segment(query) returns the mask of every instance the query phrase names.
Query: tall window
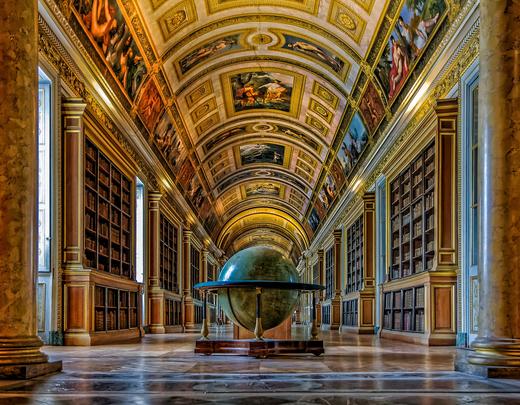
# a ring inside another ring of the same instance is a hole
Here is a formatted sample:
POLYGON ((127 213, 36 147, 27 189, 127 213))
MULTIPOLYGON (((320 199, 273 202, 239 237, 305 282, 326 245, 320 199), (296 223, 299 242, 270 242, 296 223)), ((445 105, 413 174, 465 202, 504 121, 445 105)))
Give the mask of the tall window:
POLYGON ((39 83, 38 106, 38 121, 39 125, 38 130, 38 270, 41 272, 49 272, 51 269, 50 260, 51 262, 51 150, 52 146, 51 139, 51 84, 48 78, 40 71, 39 83))
POLYGON ((325 256, 325 265, 326 285, 325 283, 326 291, 326 299, 331 299, 333 294, 334 274, 334 247, 331 247, 326 251, 325 256))
POLYGON ((471 128, 470 145, 471 150, 470 159, 470 176, 471 180, 470 191, 471 198, 470 205, 470 236, 471 246, 470 263, 471 267, 478 265, 479 241, 478 230, 479 226, 478 213, 478 141, 478 84, 473 89, 471 94, 472 100, 471 128))
POLYGON ((136 281, 140 283, 144 282, 144 185, 142 181, 138 178, 136 178, 136 192, 135 196, 136 216, 136 281))

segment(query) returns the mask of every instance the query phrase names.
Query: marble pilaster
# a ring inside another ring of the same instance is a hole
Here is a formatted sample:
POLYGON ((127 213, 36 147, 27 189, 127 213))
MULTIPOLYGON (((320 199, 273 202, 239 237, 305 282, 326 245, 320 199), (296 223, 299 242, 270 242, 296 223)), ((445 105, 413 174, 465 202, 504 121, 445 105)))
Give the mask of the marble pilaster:
POLYGON ((48 363, 47 356, 40 351, 42 343, 37 335, 36 316, 36 290, 37 264, 35 260, 37 245, 37 181, 38 177, 37 140, 38 49, 37 42, 37 2, 33 0, 5 0, 0 3, 0 58, 2 65, 0 72, 0 92, 2 99, 0 106, 0 159, 3 164, 0 182, 0 377, 17 378, 26 378, 61 370, 61 363, 48 363))

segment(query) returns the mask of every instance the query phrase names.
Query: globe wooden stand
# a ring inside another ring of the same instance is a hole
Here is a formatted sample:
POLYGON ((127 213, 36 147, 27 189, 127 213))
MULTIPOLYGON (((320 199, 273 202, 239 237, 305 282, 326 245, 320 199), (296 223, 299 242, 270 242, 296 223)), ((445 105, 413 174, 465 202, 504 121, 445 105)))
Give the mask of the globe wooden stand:
POLYGON ((312 290, 313 298, 312 315, 311 340, 263 339, 262 314, 262 307, 261 303, 262 289, 261 287, 256 286, 256 321, 254 333, 255 339, 210 340, 208 324, 206 312, 207 302, 206 292, 209 288, 203 288, 205 283, 201 283, 201 286, 197 285, 202 291, 203 295, 203 313, 201 333, 201 338, 196 341, 195 353, 207 355, 216 354, 230 354, 243 355, 260 358, 265 358, 271 355, 290 354, 301 354, 308 353, 318 356, 324 353, 323 340, 318 340, 318 330, 316 322, 316 297, 315 290, 312 290))

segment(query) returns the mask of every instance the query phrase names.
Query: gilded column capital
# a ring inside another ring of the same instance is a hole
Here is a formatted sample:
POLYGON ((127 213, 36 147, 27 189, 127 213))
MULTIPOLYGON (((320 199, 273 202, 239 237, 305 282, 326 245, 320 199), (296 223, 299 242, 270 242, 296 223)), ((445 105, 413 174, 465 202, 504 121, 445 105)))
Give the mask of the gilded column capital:
POLYGON ((333 232, 334 238, 334 242, 336 245, 341 244, 343 230, 341 229, 335 229, 333 232))
POLYGON ((162 193, 161 193, 157 191, 149 191, 147 196, 148 200, 148 206, 149 210, 159 210, 159 207, 160 201, 162 197, 162 193))
POLYGON ((66 116, 82 116, 87 106, 87 105, 82 98, 72 97, 66 97, 62 99, 61 110, 62 108, 62 114, 66 116))

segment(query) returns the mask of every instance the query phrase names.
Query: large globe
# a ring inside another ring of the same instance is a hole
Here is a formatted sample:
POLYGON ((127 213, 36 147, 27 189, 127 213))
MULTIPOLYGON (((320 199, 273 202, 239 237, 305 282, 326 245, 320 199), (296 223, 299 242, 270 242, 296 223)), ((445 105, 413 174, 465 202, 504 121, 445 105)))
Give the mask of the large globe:
MULTIPOLYGON (((251 247, 238 252, 229 259, 223 267, 219 276, 219 281, 234 281, 255 280, 270 281, 299 282, 298 274, 293 263, 274 250, 266 247, 251 247)), ((254 332, 256 316, 256 292, 254 288, 223 288, 218 291, 219 302, 227 316, 237 325, 254 332)), ((265 287, 262 291, 261 302, 261 312, 263 330, 267 330, 275 327, 282 323, 293 311, 298 299, 298 290, 269 289, 265 287)))

